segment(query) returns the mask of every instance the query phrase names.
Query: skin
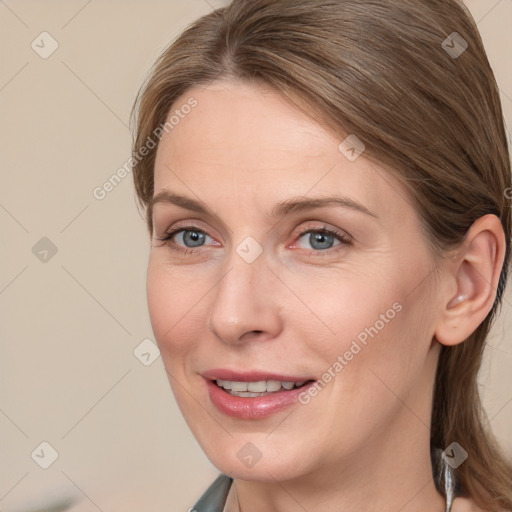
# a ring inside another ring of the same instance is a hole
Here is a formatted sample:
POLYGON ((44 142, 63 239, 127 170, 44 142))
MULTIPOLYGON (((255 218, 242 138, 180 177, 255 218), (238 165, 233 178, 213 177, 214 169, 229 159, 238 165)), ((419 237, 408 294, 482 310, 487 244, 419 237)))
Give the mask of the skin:
MULTIPOLYGON (((404 188, 388 172, 361 156, 351 163, 338 149, 341 139, 266 85, 219 81, 204 87, 193 87, 175 102, 177 107, 193 96, 199 105, 160 141, 155 166, 155 194, 167 189, 202 202, 216 213, 213 217, 170 204, 156 203, 153 208, 153 236, 147 276, 149 316, 171 386, 184 418, 207 456, 220 471, 234 478, 243 512, 298 510, 298 502, 305 510, 360 511, 443 512, 445 505, 432 480, 429 447, 431 396, 440 344, 457 344, 476 328, 490 310, 504 254, 504 238, 499 221, 489 214, 474 225, 463 248, 439 263, 428 250, 419 219, 404 188), (372 326, 396 302, 403 308, 307 405, 296 404, 265 419, 245 420, 224 416, 211 404, 201 372, 214 368, 257 370, 320 378, 366 327, 372 326), (275 204, 294 197, 322 197, 334 194, 347 196, 371 211, 375 217, 344 207, 324 207, 274 218, 269 215, 275 204), (172 228, 192 225, 207 232, 203 245, 195 247, 179 233, 167 242, 158 241, 172 228), (249 235, 262 247, 263 253, 251 264, 240 257, 235 248, 249 235), (328 236, 323 246, 311 241, 309 232, 325 227, 337 230, 352 241, 348 245, 328 236), (249 441, 263 454, 252 468, 245 467, 236 454, 249 441), (466 299, 453 307, 450 302, 462 293, 466 299), (178 253, 175 247, 192 250, 187 254, 178 253)), ((456 499, 453 511, 476 510, 470 500, 456 499)))

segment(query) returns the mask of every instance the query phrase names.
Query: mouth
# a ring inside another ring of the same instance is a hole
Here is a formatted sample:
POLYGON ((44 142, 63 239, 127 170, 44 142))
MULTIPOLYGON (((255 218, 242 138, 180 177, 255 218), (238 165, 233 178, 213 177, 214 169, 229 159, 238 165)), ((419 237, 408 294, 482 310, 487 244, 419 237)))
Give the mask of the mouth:
POLYGON ((307 386, 310 383, 314 380, 290 381, 269 380, 249 381, 233 381, 217 379, 212 381, 215 385, 230 395, 245 398, 253 398, 265 396, 285 391, 289 391, 307 386))
POLYGON ((317 381, 310 376, 298 375, 294 376, 260 371, 252 371, 242 372, 225 369, 217 369, 204 372, 202 375, 205 380, 207 393, 211 404, 223 414, 245 420, 254 420, 266 418, 286 408, 296 406, 299 402, 299 396, 317 381))

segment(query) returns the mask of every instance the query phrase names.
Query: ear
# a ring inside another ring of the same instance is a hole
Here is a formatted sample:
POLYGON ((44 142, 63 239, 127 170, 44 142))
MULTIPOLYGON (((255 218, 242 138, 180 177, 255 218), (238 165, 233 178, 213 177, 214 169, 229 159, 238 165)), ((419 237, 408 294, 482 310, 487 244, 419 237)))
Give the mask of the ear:
POLYGON ((506 240, 502 225, 498 217, 489 213, 475 221, 469 230, 461 247, 456 253, 453 264, 445 277, 452 281, 453 286, 447 286, 443 302, 444 306, 435 331, 435 339, 444 345, 452 346, 462 342, 473 333, 486 317, 494 304, 498 283, 504 260, 506 247, 506 240))

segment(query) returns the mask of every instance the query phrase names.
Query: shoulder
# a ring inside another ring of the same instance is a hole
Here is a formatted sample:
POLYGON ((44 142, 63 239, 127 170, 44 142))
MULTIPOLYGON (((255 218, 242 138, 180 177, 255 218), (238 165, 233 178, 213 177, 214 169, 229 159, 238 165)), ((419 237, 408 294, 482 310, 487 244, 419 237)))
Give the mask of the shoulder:
POLYGON ((454 499, 452 507, 450 512, 489 512, 485 510, 478 507, 470 498, 462 497, 458 497, 454 499))

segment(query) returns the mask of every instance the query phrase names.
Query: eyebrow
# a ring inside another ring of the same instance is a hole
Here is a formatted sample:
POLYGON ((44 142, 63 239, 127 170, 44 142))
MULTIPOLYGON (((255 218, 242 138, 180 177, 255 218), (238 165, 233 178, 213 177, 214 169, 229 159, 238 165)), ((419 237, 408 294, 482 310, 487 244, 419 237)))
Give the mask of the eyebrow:
MULTIPOLYGON (((379 217, 363 205, 345 196, 329 196, 321 198, 306 198, 302 197, 292 198, 285 201, 274 206, 271 213, 271 217, 275 218, 290 214, 317 208, 333 206, 348 208, 365 214, 377 218, 379 217)), ((196 200, 167 190, 163 190, 151 198, 148 202, 148 207, 152 210, 155 204, 172 204, 188 210, 214 217, 218 216, 203 203, 196 200)))

